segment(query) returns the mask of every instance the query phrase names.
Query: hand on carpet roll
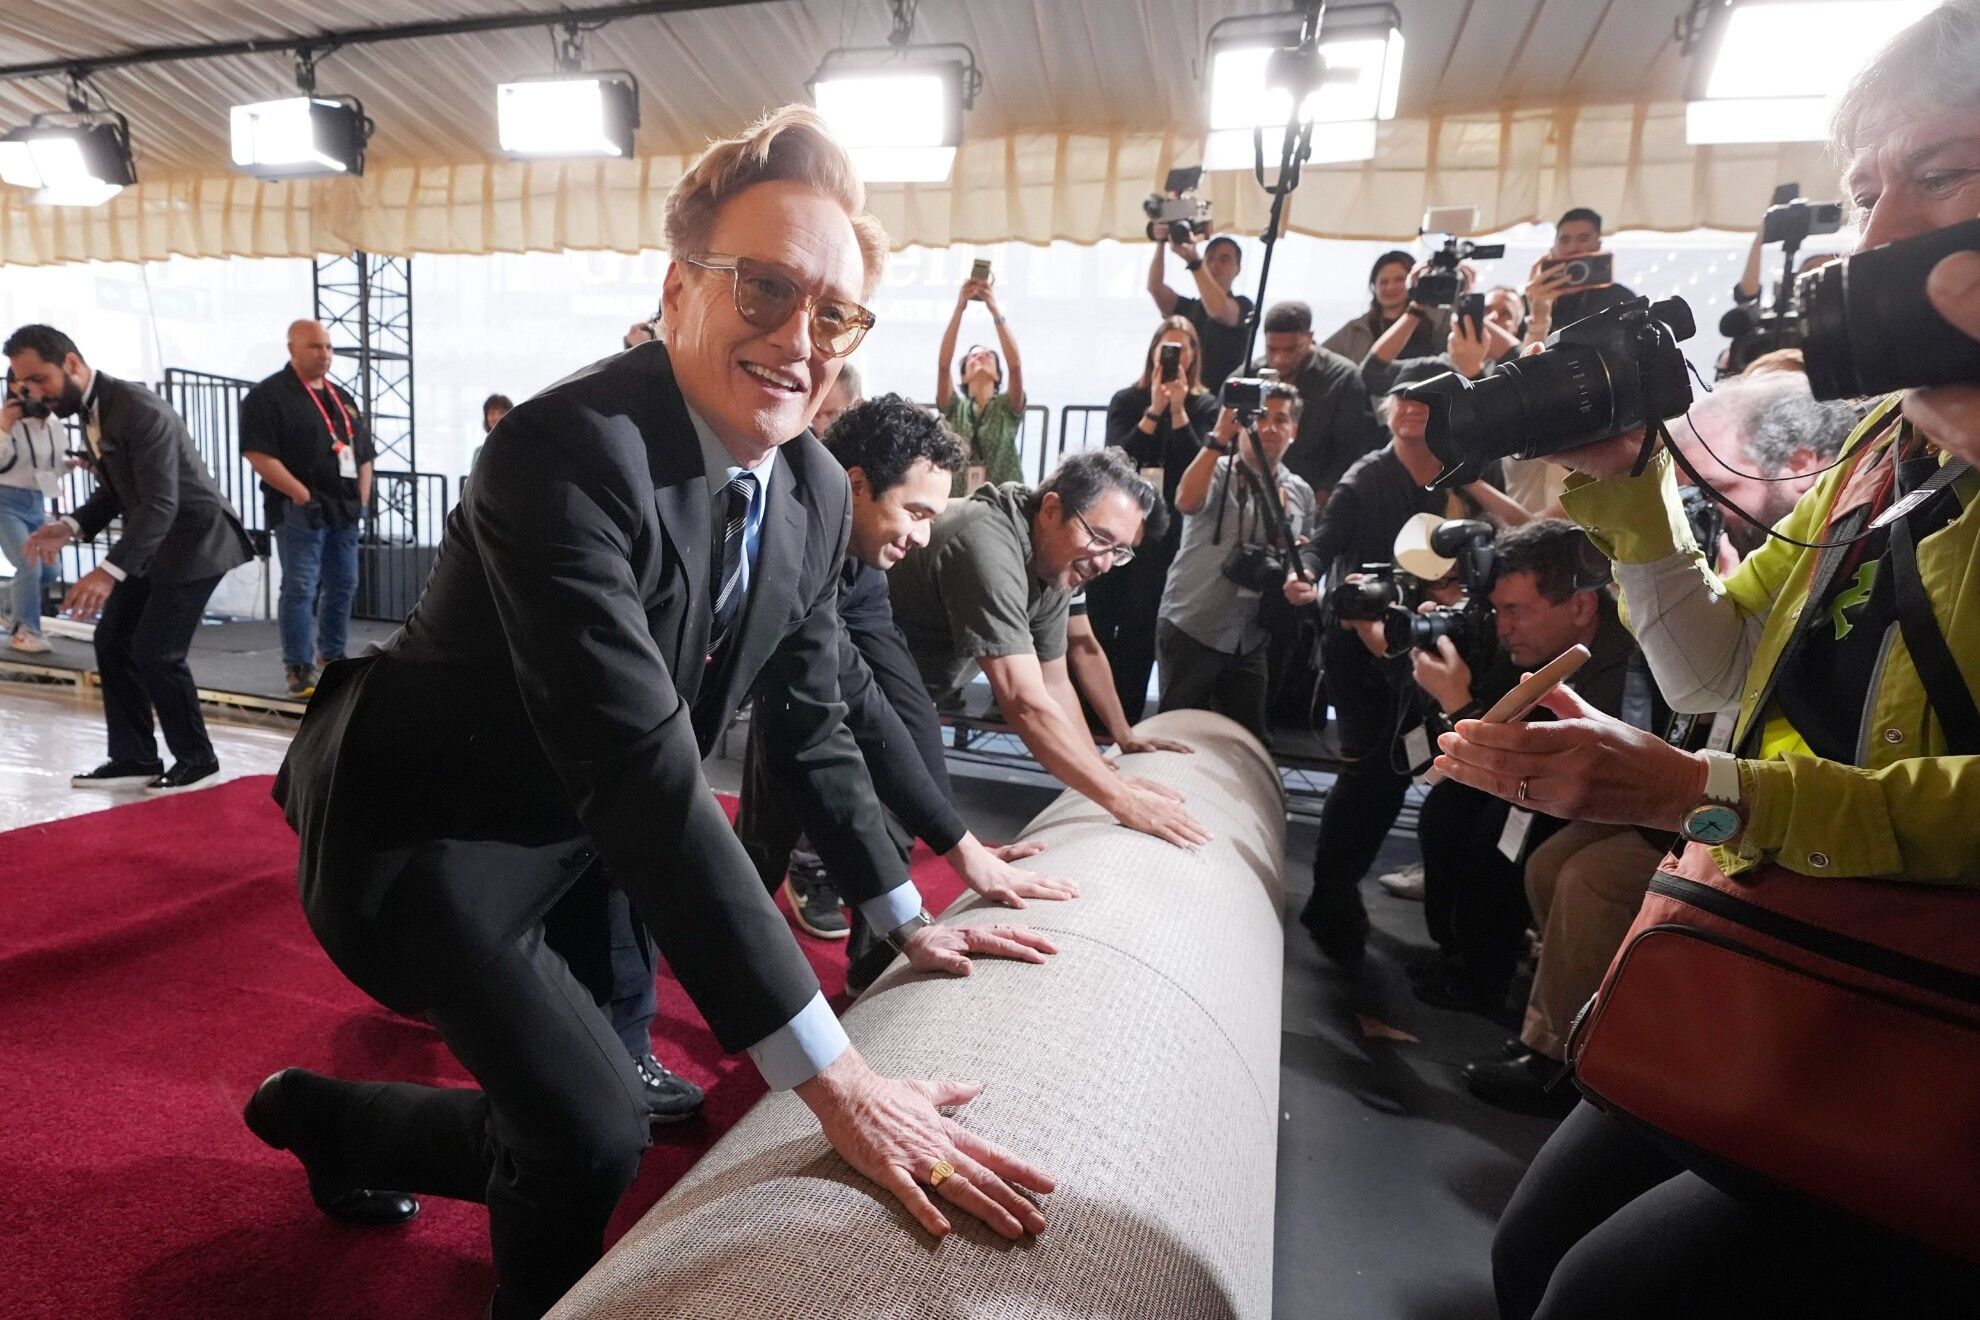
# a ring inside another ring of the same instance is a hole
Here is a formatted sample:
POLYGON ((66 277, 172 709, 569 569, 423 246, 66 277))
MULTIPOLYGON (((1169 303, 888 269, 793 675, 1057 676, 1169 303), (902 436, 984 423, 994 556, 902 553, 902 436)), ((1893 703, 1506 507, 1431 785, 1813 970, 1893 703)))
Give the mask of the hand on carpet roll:
POLYGON ((796 1093, 814 1111, 828 1140, 849 1164, 893 1194, 924 1229, 940 1238, 950 1232, 950 1221, 935 1206, 924 1185, 932 1185, 943 1198, 1010 1240, 1045 1231, 1047 1221, 1016 1188, 1047 1194, 1055 1187, 1049 1176, 995 1144, 973 1134, 940 1112, 939 1106, 963 1105, 982 1091, 981 1083, 895 1079, 875 1074, 850 1045, 823 1072, 796 1087, 796 1093))
POLYGON ((1024 857, 1039 851, 1043 845, 1018 844, 1004 849, 989 849, 968 832, 957 846, 944 856, 971 891, 1008 907, 1022 909, 1027 898, 1062 900, 1078 897, 1078 888, 1070 882, 1046 875, 1029 872, 1010 865, 1011 856, 1024 857))
POLYGON ((991 956, 1042 964, 1047 955, 1056 954, 1056 945, 1039 933, 1019 927, 958 927, 926 926, 906 939, 904 952, 910 965, 918 972, 938 972, 955 976, 969 976, 972 970, 970 959, 973 955, 991 956))
POLYGON ((1117 745, 1120 753, 1135 753, 1165 751, 1186 754, 1194 754, 1194 749, 1186 744, 1171 739, 1130 737, 1119 741, 1117 745))
POLYGON ((1002 861, 1013 863, 1044 851, 1048 845, 1042 840, 1027 840, 1005 845, 986 845, 992 854, 1002 861))
POLYGON ((1182 796, 1173 789, 1139 777, 1124 774, 1119 777, 1119 785, 1124 791, 1107 804, 1110 811, 1121 824, 1161 839, 1179 847, 1190 848, 1209 842, 1212 836, 1181 804, 1182 796))

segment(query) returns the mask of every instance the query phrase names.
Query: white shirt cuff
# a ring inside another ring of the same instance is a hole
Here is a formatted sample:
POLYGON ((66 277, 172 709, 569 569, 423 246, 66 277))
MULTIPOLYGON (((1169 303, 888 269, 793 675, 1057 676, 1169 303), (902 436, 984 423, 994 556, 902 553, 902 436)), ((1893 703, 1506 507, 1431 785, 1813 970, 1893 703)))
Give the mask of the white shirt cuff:
POLYGON ((850 1043, 844 1029, 820 991, 788 1023, 748 1048, 748 1054, 771 1090, 788 1090, 816 1076, 837 1059, 850 1043))
POLYGON ((69 528, 77 538, 81 538, 82 534, 80 526, 76 519, 67 515, 61 515, 58 520, 69 528))
POLYGON ((122 583, 128 578, 126 572, 113 563, 105 560, 100 562, 98 566, 116 581, 122 583))
POLYGON ((874 933, 883 937, 919 914, 923 909, 922 897, 914 884, 909 880, 884 893, 859 904, 860 913, 874 933))

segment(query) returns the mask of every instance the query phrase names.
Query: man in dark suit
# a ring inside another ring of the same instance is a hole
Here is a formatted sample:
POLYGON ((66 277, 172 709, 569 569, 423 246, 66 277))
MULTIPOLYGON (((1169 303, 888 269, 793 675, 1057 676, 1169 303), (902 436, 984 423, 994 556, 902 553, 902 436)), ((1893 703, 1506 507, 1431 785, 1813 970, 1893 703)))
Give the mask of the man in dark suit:
POLYGON ((285 1068, 254 1092, 243 1117, 261 1140, 299 1156, 320 1206, 356 1218, 409 1215, 408 1201, 364 1189, 393 1188, 486 1202, 498 1281, 492 1315, 539 1316, 599 1257, 605 1225, 649 1141, 645 1100, 631 1060, 602 1011, 543 939, 542 916, 591 866, 604 863, 726 1049, 747 1050, 771 1087, 796 1089, 847 1161, 892 1192, 930 1233, 949 1230, 929 1190, 1014 1239, 1045 1220, 1010 1184, 1048 1192, 1051 1180, 938 1112, 975 1096, 975 1086, 882 1078, 853 1049, 701 774, 700 757, 774 653, 784 680, 758 704, 814 787, 807 825, 855 903, 922 969, 969 949, 961 933, 927 925, 841 712, 838 620, 830 608, 849 531, 847 479, 805 426, 873 318, 858 304, 875 287, 886 244, 848 160, 812 110, 791 106, 702 154, 668 200, 667 336, 581 372, 520 405, 490 434, 417 607, 382 652, 328 667, 277 786, 301 842, 301 890, 310 925, 339 968, 382 1004, 429 1020, 481 1089, 347 1082, 285 1068))
POLYGON ((72 514, 45 525, 27 540, 28 557, 52 563, 70 541, 91 539, 121 517, 123 532, 98 565, 72 587, 61 609, 79 619, 97 618, 94 645, 104 695, 109 761, 71 780, 76 787, 141 786, 150 795, 179 792, 209 780, 219 770, 185 656, 206 604, 224 574, 253 556, 239 519, 210 476, 180 419, 166 402, 146 388, 91 369, 68 336, 46 325, 27 325, 9 336, 3 349, 23 387, 65 418, 81 414, 97 482, 93 495, 72 514), (168 771, 157 756, 153 712, 176 761, 168 771))
MULTIPOLYGON (((953 475, 964 467, 965 451, 954 431, 927 410, 892 393, 848 408, 822 441, 847 472, 853 497, 851 534, 837 586, 835 609, 842 623, 838 679, 847 717, 904 855, 917 836, 946 859, 971 890, 1012 907, 1025 907, 1025 898, 1076 898, 1076 886, 1009 865, 1042 849, 1036 842, 993 848, 977 840, 953 804, 937 713, 893 616, 885 574, 911 550, 927 543, 935 517, 948 505, 953 475)), ((736 828, 767 886, 783 886, 799 924, 820 938, 844 937, 849 929, 828 874, 807 885, 793 848, 801 848, 800 797, 810 789, 805 775, 767 733, 766 722, 752 722, 747 743, 736 828)), ((894 952, 864 923, 849 952, 848 984, 859 989, 874 979, 894 952)), ((1049 943, 1032 949, 996 948, 997 936, 983 949, 1039 962, 1049 943)), ((779 680, 774 669, 765 677, 773 687, 779 680)))

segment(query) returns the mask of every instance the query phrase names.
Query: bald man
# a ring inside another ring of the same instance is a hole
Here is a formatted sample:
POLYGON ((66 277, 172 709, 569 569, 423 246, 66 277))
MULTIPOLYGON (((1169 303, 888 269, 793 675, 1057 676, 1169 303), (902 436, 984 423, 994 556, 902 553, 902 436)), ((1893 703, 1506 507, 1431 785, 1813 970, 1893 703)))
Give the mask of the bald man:
POLYGON ((289 363, 251 389, 241 404, 241 452, 260 477, 267 515, 281 565, 279 621, 286 684, 289 695, 304 700, 313 693, 319 668, 344 657, 358 576, 358 529, 371 495, 374 453, 371 434, 352 396, 328 377, 335 352, 327 329, 317 321, 297 320, 288 329, 289 363))

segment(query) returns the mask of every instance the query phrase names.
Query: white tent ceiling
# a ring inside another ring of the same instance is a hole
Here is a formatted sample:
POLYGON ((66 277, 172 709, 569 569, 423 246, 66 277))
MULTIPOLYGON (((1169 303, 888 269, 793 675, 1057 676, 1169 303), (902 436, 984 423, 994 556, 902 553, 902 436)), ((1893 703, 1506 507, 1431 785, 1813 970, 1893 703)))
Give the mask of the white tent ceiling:
MULTIPOLYGON (((890 22, 882 0, 776 0, 614 22, 587 37, 587 66, 630 69, 641 87, 636 161, 574 164, 506 162, 494 152, 493 84, 551 69, 551 40, 545 27, 347 47, 319 62, 319 87, 360 97, 377 126, 364 179, 263 185, 228 169, 225 107, 292 91, 292 57, 271 53, 103 70, 91 85, 130 120, 141 184, 99 211, 29 208, 14 189, 0 196, 0 263, 194 254, 296 255, 358 247, 385 252, 658 247, 659 202, 684 163, 707 138, 731 133, 763 109, 797 99, 827 48, 880 43, 890 22)), ((1776 178, 1825 179, 1831 172, 1809 148, 1690 149, 1682 143, 1682 62, 1670 33, 1687 0, 1399 0, 1407 46, 1400 117, 1385 127, 1375 162, 1313 171, 1293 206, 1294 227, 1310 233, 1378 238, 1409 234, 1424 204, 1477 201, 1489 225, 1505 225, 1585 202, 1609 213, 1611 226, 1749 225, 1776 178)), ((970 44, 986 76, 950 185, 875 188, 873 202, 897 244, 1138 236, 1140 199, 1170 164, 1192 162, 1201 150, 1203 38, 1218 18, 1285 6, 1232 0, 924 0, 915 40, 970 44)), ((65 0, 10 0, 0 11, 0 65, 530 10, 557 13, 542 0, 113 0, 90 8, 65 0)), ((0 80, 0 128, 64 103, 64 79, 0 80)), ((1211 190, 1221 218, 1241 230, 1259 226, 1265 200, 1248 178, 1219 174, 1211 190)))

